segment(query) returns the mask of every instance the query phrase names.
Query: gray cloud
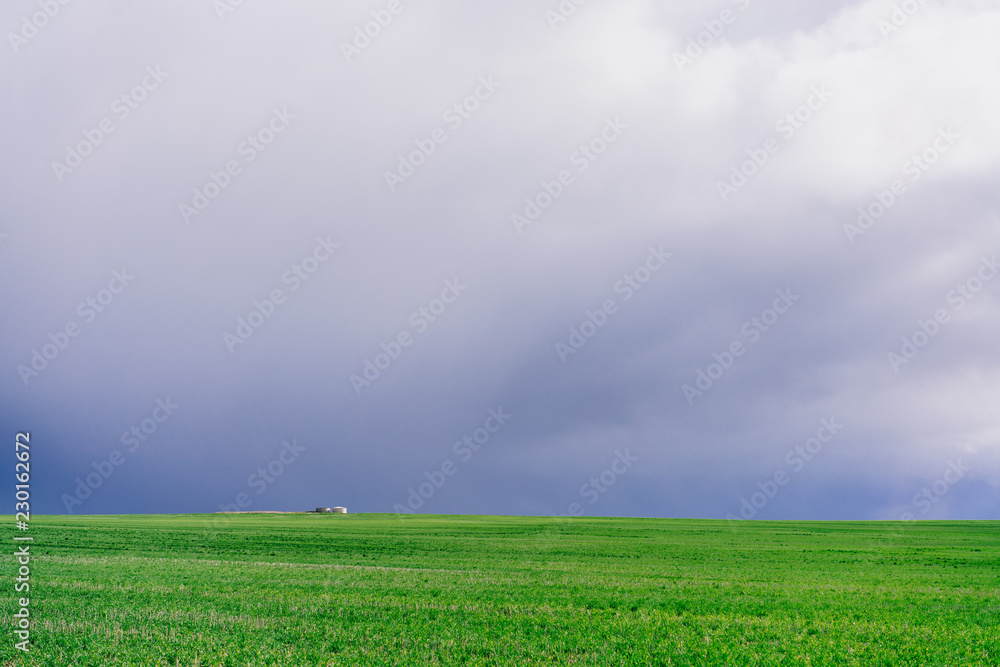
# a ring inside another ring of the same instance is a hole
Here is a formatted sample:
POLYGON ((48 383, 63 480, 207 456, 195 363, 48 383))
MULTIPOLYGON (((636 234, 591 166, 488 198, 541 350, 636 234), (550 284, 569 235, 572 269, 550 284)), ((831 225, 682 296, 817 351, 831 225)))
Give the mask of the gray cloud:
MULTIPOLYGON (((754 518, 997 518, 998 281, 985 280, 973 298, 957 297, 1000 250, 995 189, 1000 143, 995 122, 998 3, 926 4, 902 23, 891 2, 670 4, 588 2, 552 30, 546 15, 558 2, 473 8, 456 2, 408 3, 348 62, 343 49, 385 5, 243 4, 220 19, 209 2, 137 8, 114 2, 66 5, 30 38, 10 39, 1 75, 12 101, 0 109, 0 208, 3 356, 0 414, 9 431, 33 431, 37 511, 58 512, 116 450, 125 458, 73 512, 211 511, 247 492, 256 510, 344 504, 354 511, 391 511, 450 461, 457 466, 418 511, 559 514, 578 502, 587 514, 725 517, 781 470, 791 478, 754 518), (798 472, 785 456, 813 436, 823 418, 836 418, 845 428, 798 472), (912 499, 960 457, 970 470, 923 514, 912 499), (456 445, 501 406, 513 417, 466 461, 456 445), (168 397, 181 406, 133 451, 122 439, 168 397), (591 503, 581 491, 627 449, 639 460, 591 503), (293 440, 306 449, 262 490, 250 478, 293 440), (610 298, 615 311, 563 362, 558 351, 610 298), (940 309, 949 317, 905 365, 890 361, 940 309), (640 289, 626 289, 653 246, 673 255, 640 289), (791 308, 767 325, 777 289, 799 296, 791 308), (699 372, 719 376, 690 403, 682 387, 697 387, 699 372), (451 303, 437 303, 447 280, 468 287, 451 303), (123 269, 135 279, 115 294, 108 282, 123 269), (525 199, 542 205, 530 226, 511 221, 532 211, 525 199), (609 119, 621 129, 614 142, 599 139, 609 119), (67 172, 67 148, 86 154, 67 172), (391 190, 385 173, 406 174, 391 190), (734 341, 745 353, 726 361, 734 341)), ((0 24, 17 36, 40 5, 18 1, 0 10, 0 24)))

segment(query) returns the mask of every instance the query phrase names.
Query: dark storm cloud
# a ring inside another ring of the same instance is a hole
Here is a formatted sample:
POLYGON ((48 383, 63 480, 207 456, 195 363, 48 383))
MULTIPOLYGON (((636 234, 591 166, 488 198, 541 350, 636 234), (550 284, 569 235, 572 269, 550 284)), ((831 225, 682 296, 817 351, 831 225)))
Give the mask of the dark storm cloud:
POLYGON ((995 184, 1000 136, 995 125, 998 4, 925 5, 901 18, 886 1, 823 6, 754 2, 584 4, 572 12, 555 2, 479 7, 450 2, 342 6, 187 3, 139 8, 113 2, 63 5, 33 31, 23 23, 53 3, 14 2, 0 16, 9 47, 2 75, 12 101, 3 107, 0 271, 4 273, 2 406, 7 431, 31 429, 38 442, 38 509, 53 512, 211 511, 245 497, 255 510, 345 505, 352 510, 556 514, 578 510, 591 514, 724 517, 756 502, 754 518, 996 518, 997 297, 1000 281, 990 280, 998 248, 995 184), (918 496, 960 458, 967 470, 926 511, 918 496), (817 450, 822 419, 844 425, 817 450))

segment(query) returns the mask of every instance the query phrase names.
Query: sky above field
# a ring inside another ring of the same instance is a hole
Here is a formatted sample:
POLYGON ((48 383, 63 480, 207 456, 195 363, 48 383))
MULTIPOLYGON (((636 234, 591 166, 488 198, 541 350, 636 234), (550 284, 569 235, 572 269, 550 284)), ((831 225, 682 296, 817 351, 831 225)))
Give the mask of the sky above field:
POLYGON ((1000 264, 997 178, 1000 174, 1000 2, 619 1, 474 3, 439 0, 339 3, 214 0, 143 3, 20 0, 4 3, 0 156, 0 421, 7 436, 31 431, 32 510, 39 513, 207 512, 228 509, 299 510, 343 504, 349 511, 778 519, 1000 519, 1000 264))

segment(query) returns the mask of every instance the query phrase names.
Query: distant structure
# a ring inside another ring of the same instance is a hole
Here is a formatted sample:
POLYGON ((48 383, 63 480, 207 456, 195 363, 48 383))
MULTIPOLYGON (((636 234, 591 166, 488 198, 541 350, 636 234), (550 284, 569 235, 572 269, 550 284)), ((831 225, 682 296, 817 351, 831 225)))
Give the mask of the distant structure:
POLYGON ((341 507, 340 506, 332 508, 332 513, 347 514, 347 511, 346 507, 341 507))
POLYGON ((318 507, 315 509, 315 513, 330 513, 332 512, 331 508, 325 507, 318 507))

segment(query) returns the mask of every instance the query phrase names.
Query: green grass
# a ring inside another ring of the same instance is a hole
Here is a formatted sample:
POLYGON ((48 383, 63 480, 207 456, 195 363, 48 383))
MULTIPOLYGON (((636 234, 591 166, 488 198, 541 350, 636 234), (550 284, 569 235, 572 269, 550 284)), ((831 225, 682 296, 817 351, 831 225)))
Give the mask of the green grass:
MULTIPOLYGON (((583 518, 565 522, 542 518, 363 515, 238 515, 212 527, 213 515, 167 516, 33 517, 31 601, 34 646, 27 656, 13 649, 14 563, 9 555, 4 571, 0 665, 108 666, 201 665, 730 665, 1000 665, 1000 531, 996 522, 800 523, 583 518)), ((11 545, 13 517, 4 517, 4 540, 11 545)))

